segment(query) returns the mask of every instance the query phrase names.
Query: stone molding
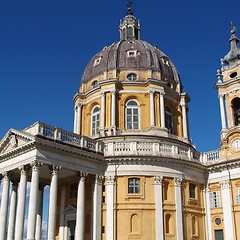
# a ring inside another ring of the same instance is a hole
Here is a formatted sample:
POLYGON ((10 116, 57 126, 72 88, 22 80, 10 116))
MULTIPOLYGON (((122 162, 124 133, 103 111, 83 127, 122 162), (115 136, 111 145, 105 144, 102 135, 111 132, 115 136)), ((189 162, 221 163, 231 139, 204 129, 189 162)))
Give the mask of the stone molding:
POLYGON ((175 177, 174 180, 174 185, 177 187, 181 187, 182 179, 183 178, 175 177))
POLYGON ((114 184, 115 178, 115 176, 113 175, 108 176, 104 177, 106 178, 106 183, 109 184, 114 184))
POLYGON ((156 184, 161 185, 163 180, 163 176, 154 176, 154 184, 156 184))

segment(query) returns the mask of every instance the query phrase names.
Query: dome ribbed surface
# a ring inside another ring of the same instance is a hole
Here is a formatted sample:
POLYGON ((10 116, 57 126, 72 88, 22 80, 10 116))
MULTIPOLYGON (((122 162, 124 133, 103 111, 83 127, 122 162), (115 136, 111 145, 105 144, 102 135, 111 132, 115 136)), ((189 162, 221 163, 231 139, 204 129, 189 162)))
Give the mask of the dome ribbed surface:
POLYGON ((121 71, 122 70, 146 70, 150 69, 154 71, 159 71, 162 73, 162 77, 167 76, 173 79, 177 82, 179 82, 179 79, 177 71, 173 63, 161 50, 145 41, 141 40, 121 40, 110 45, 112 46, 105 47, 91 59, 86 68, 82 77, 82 82, 86 82, 90 80, 96 76, 104 72, 116 69, 121 71), (132 51, 137 54, 133 57, 129 57, 128 52, 132 51), (97 59, 101 59, 97 65, 96 63, 97 59))

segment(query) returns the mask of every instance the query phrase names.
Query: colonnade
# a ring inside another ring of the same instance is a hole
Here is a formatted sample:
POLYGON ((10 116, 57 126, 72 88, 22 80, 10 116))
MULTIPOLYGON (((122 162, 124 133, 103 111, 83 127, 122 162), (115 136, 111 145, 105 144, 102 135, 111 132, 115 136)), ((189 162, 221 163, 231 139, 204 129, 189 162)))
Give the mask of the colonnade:
MULTIPOLYGON (((166 128, 165 123, 165 107, 164 98, 165 92, 157 90, 158 89, 151 89, 149 90, 150 102, 150 127, 156 127, 156 118, 155 105, 154 96, 155 92, 159 92, 159 102, 160 122, 160 126, 163 130, 164 129, 166 128)), ((75 105, 74 131, 74 133, 81 134, 81 130, 82 108, 83 104, 84 103, 80 102, 75 105)), ((116 93, 117 89, 113 89, 109 90, 111 93, 111 128, 114 132, 116 129, 116 93)), ((188 139, 189 135, 188 130, 187 104, 184 97, 183 99, 182 97, 183 101, 182 103, 181 101, 182 115, 183 137, 187 139, 188 139)), ((99 128, 104 130, 106 122, 106 91, 102 91, 101 94, 101 101, 100 124, 99 128)))
MULTIPOLYGON (((40 182, 40 170, 42 163, 35 161, 28 165, 19 167, 20 175, 19 179, 16 179, 16 173, 6 172, 2 173, 2 196, 0 210, 0 239, 15 240, 20 240, 24 239, 24 234, 27 234, 27 240, 42 240, 42 221, 43 199, 43 192, 44 186, 40 182), (26 207, 28 175, 29 177, 31 172, 31 179, 29 199, 27 223, 27 233, 24 232, 24 227, 26 207), (12 181, 12 188, 9 187, 12 181), (11 188, 11 194, 9 194, 10 190, 11 188)), ((49 169, 51 174, 50 185, 48 219, 48 223, 47 240, 55 240, 56 235, 57 203, 59 179, 59 172, 61 171, 61 167, 56 165, 49 165, 49 169)), ((87 174, 82 172, 78 172, 79 181, 78 186, 76 216, 76 239, 84 240, 84 229, 85 217, 84 213, 85 203, 85 179, 87 174)), ((96 176, 93 193, 93 240, 101 239, 101 220, 102 182, 103 176, 96 176)), ((64 224, 65 194, 65 188, 62 186, 61 199, 60 228, 59 231, 60 240, 67 240, 66 236, 61 228, 64 224)))

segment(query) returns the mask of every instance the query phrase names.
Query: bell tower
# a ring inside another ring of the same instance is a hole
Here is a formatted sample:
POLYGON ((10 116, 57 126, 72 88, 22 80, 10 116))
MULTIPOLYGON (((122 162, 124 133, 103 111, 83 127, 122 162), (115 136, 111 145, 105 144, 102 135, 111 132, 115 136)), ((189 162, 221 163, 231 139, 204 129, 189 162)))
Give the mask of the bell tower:
POLYGON ((229 160, 239 158, 240 150, 240 49, 238 45, 239 41, 236 35, 236 29, 232 24, 231 26, 230 49, 227 55, 226 54, 222 60, 221 58, 221 70, 218 70, 217 75, 218 80, 215 86, 218 91, 220 106, 222 128, 221 133, 221 148, 220 153, 221 159, 225 160, 229 160))

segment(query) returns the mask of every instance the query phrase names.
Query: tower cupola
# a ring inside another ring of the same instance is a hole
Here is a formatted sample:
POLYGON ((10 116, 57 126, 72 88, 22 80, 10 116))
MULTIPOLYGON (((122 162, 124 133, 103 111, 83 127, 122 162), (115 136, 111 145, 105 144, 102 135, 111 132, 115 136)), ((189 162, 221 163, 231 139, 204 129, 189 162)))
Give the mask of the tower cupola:
POLYGON ((236 33, 236 29, 232 24, 231 27, 231 36, 229 41, 230 43, 230 50, 228 54, 224 56, 224 63, 231 66, 236 64, 240 58, 240 49, 238 45, 239 41, 239 40, 235 34, 236 33))
POLYGON ((123 40, 136 40, 140 39, 140 22, 136 20, 136 18, 133 13, 132 6, 132 2, 129 2, 127 6, 128 6, 127 14, 124 18, 124 19, 120 21, 120 39, 123 40))

